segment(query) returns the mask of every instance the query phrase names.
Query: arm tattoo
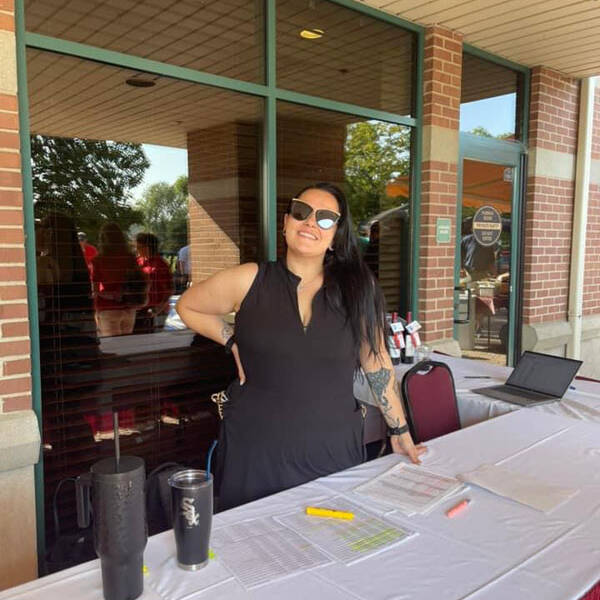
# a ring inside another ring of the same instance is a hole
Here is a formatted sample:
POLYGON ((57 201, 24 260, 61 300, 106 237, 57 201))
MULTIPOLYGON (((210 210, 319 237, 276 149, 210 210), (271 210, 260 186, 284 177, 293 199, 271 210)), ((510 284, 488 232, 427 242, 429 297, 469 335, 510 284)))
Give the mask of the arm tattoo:
POLYGON ((224 322, 222 327, 221 334, 223 341, 224 344, 233 336, 234 332, 231 326, 228 324, 224 322))
POLYGON ((391 427, 399 427, 399 418, 393 418, 391 415, 392 407, 389 400, 385 394, 385 391, 390 381, 392 374, 390 369, 382 368, 376 372, 366 373, 366 377, 373 393, 376 401, 379 406, 386 421, 391 427))

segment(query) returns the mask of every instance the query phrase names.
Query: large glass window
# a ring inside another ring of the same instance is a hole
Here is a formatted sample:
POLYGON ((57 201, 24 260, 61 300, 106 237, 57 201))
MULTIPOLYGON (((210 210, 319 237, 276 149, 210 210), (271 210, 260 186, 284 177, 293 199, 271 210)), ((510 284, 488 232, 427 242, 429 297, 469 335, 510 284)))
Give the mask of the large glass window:
MULTIPOLYGON (((346 193, 363 256, 379 280, 384 292, 388 310, 406 314, 409 300, 410 244, 410 128, 392 123, 365 119, 351 115, 280 102, 278 106, 278 120, 277 143, 279 157, 277 166, 278 220, 279 225, 290 200, 301 188, 319 181, 328 181, 340 186, 346 193)), ((278 239, 278 251, 280 255, 285 251, 281 235, 278 239)))
MULTIPOLYGON (((185 81, 186 72, 172 70, 173 65, 240 81, 265 84, 266 61, 265 0, 89 0, 25 0, 26 31, 156 61, 150 73, 64 55, 56 41, 37 38, 41 48, 27 50, 38 293, 47 549, 57 548, 53 513, 57 513, 62 534, 76 531, 74 493, 60 482, 87 471, 92 463, 113 453, 111 411, 119 411, 122 452, 144 457, 148 471, 166 460, 204 467, 207 448, 217 434, 218 423, 210 395, 223 389, 234 377, 234 364, 223 348, 187 330, 173 307, 186 287, 234 264, 265 259, 261 251, 274 231, 260 228, 262 177, 277 173, 277 232, 288 200, 303 186, 326 180, 342 186, 348 196, 361 249, 383 288, 389 310, 405 314, 409 307, 411 250, 410 127, 278 100, 276 162, 264 141, 264 98, 185 81)), ((288 90, 407 117, 414 116, 416 34, 327 0, 275 0, 276 35, 268 42, 276 51, 276 80, 263 90, 277 99, 288 90)), ((66 566, 50 560, 49 571, 66 566)))
POLYGON ((522 75, 518 72, 506 67, 464 52, 463 56, 461 90, 460 131, 482 136, 503 139, 521 139, 522 100, 521 85, 522 75))
MULTIPOLYGON (((53 504, 58 481, 81 474, 96 460, 113 454, 111 412, 119 410, 122 452, 144 457, 148 470, 167 460, 203 466, 207 447, 217 435, 218 424, 210 394, 223 389, 233 377, 233 364, 221 347, 187 330, 174 309, 179 294, 190 284, 228 266, 259 259, 258 218, 263 107, 259 98, 31 49, 27 51, 39 305, 44 462, 48 547, 54 543, 53 504), (129 84, 133 80, 147 82, 147 88, 129 84)), ((56 500, 62 532, 76 529, 74 494, 64 486, 56 500)))
POLYGON ((65 0, 26 0, 26 27, 29 31, 184 67, 253 82, 262 82, 264 78, 264 13, 263 0, 96 0, 75 1, 65 0))
POLYGON ((277 0, 277 87, 372 108, 384 110, 405 116, 412 115, 415 34, 392 25, 333 3, 316 0, 277 0))

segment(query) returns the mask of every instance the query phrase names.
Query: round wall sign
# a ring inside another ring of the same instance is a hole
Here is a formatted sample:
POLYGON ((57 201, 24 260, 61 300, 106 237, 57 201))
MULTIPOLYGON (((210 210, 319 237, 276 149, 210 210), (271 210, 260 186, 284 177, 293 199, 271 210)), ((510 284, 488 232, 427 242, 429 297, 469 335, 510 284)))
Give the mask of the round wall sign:
POLYGON ((500 212, 492 206, 483 206, 478 209, 473 217, 472 226, 473 235, 478 243, 483 246, 491 246, 497 243, 500 237, 502 230, 502 218, 500 212))

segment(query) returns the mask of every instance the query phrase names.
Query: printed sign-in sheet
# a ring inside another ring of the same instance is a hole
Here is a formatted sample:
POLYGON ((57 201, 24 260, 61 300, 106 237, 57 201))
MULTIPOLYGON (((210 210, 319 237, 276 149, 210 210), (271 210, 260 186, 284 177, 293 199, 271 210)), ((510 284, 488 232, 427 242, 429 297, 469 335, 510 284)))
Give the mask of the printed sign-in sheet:
POLYGON ((338 496, 327 501, 327 508, 335 510, 352 512, 355 517, 351 520, 310 516, 300 509, 276 519, 309 540, 333 558, 348 565, 371 556, 393 546, 411 536, 413 532, 404 529, 363 509, 357 505, 343 497, 338 496))
POLYGON ((399 463, 387 471, 367 482, 355 488, 355 492, 396 508, 408 514, 419 513, 426 513, 448 496, 458 491, 464 487, 463 483, 456 479, 437 474, 427 470, 421 466, 417 467, 406 463, 399 463))
POLYGON ((262 517, 215 529, 211 537, 211 545, 215 552, 217 560, 221 561, 235 576, 247 590, 316 567, 331 563, 331 559, 321 552, 305 539, 276 521, 271 517, 262 517))

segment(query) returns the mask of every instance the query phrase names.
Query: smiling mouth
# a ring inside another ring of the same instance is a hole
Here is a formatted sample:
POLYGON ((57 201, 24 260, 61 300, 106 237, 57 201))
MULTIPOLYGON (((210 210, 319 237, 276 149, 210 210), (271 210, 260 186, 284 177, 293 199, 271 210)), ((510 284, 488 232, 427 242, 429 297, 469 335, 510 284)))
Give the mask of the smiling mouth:
POLYGON ((305 238, 310 239, 317 241, 318 241, 318 238, 314 235, 310 233, 304 231, 300 231, 299 233, 298 231, 298 235, 305 238))

